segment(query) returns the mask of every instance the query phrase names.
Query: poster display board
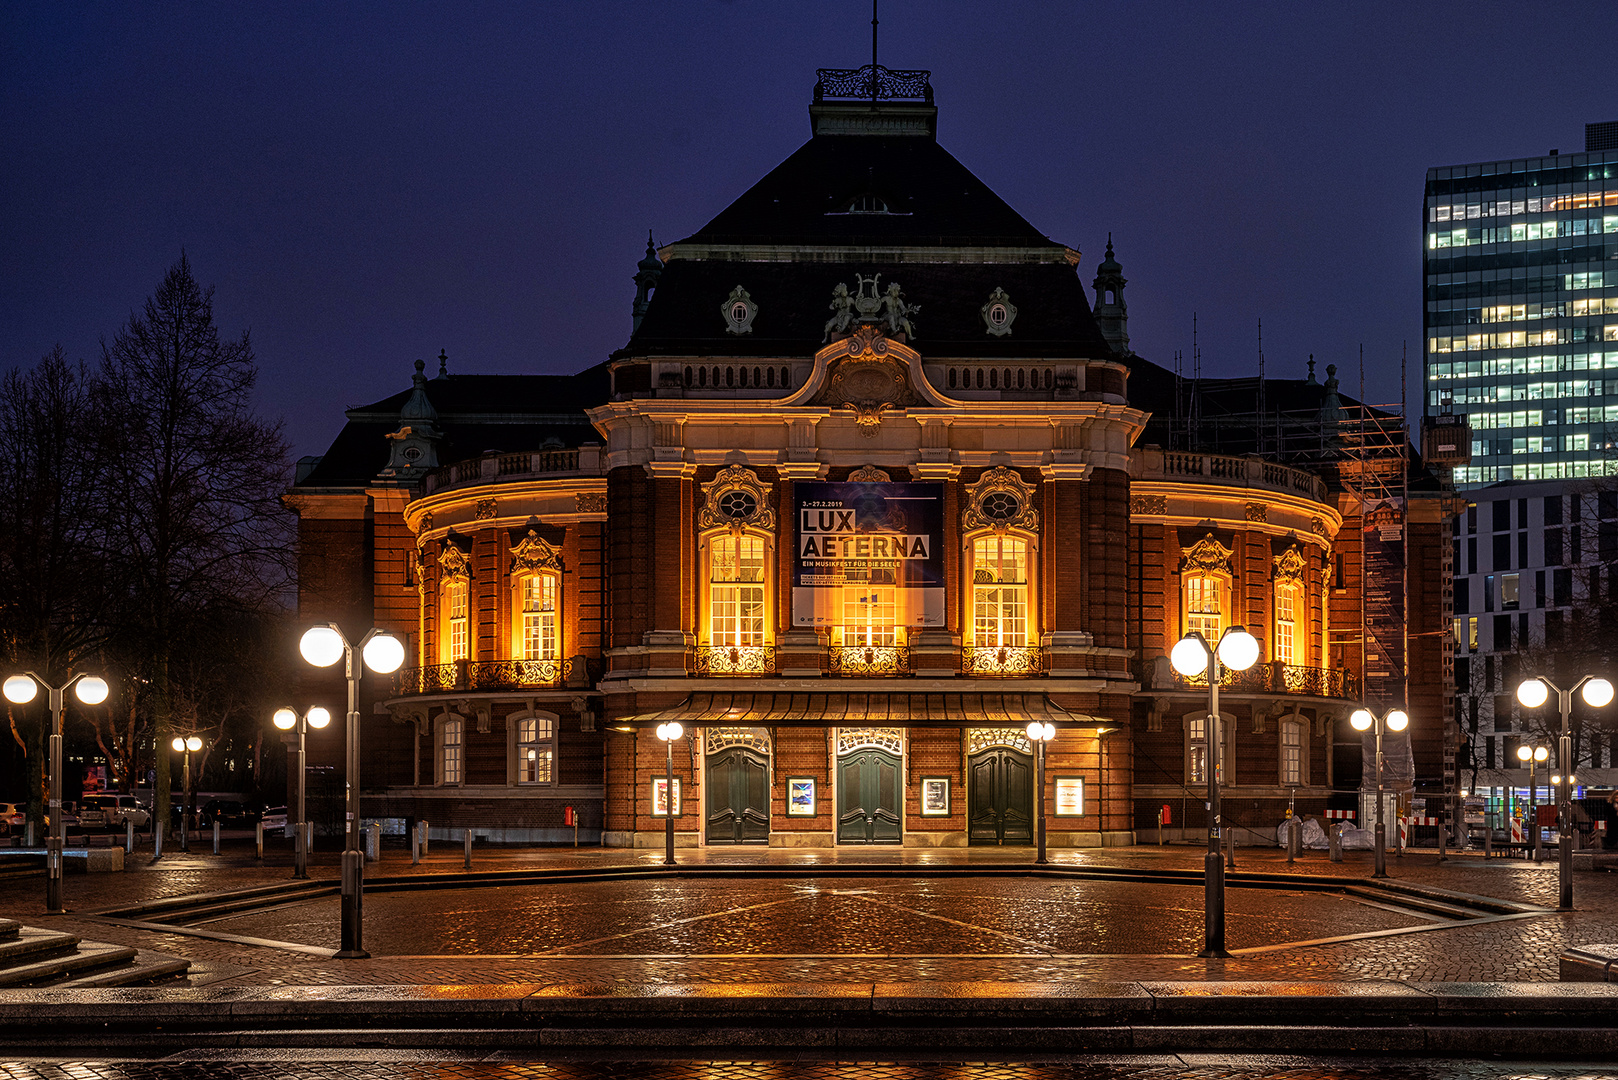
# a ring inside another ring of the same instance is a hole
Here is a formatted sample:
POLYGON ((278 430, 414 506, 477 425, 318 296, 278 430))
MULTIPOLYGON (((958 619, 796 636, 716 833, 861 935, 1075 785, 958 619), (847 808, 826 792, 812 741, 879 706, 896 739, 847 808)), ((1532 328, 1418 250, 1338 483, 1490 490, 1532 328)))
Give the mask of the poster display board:
POLYGON ((1059 817, 1078 817, 1084 815, 1084 782, 1081 776, 1059 776, 1054 778, 1055 790, 1055 815, 1059 817))
POLYGON ((910 628, 945 626, 943 527, 944 485, 936 482, 864 483, 797 482, 794 486, 795 544, 792 587, 793 626, 828 627, 863 621, 862 612, 881 610, 884 623, 891 608, 891 625, 910 628))

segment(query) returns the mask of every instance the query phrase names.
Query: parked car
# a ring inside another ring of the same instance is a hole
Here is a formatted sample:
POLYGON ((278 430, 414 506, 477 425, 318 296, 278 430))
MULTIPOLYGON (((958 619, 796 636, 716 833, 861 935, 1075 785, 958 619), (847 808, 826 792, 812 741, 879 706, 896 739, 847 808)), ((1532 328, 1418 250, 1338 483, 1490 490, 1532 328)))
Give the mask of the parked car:
POLYGON ((216 821, 224 828, 248 828, 259 819, 260 812, 258 807, 241 801, 231 800, 211 799, 200 808, 198 815, 199 824, 203 827, 209 827, 216 821))
POLYGON ((273 833, 287 834, 288 822, 289 815, 288 808, 284 806, 268 807, 260 819, 263 826, 264 833, 267 837, 273 833))
POLYGON ((140 805, 134 795, 93 795, 84 797, 80 802, 79 816, 81 825, 87 830, 97 829, 122 830, 132 820, 137 829, 145 827, 150 821, 150 812, 140 805))
POLYGON ((5 802, 0 804, 0 822, 3 822, 4 835, 19 835, 25 830, 26 822, 26 805, 17 803, 5 802))

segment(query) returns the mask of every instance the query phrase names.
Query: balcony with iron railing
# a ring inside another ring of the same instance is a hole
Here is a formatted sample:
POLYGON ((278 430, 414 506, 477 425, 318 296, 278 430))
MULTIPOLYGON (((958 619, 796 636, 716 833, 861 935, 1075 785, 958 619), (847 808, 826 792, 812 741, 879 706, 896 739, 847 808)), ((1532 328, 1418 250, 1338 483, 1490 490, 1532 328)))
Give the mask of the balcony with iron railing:
POLYGON ((601 475, 601 447, 595 443, 578 448, 554 448, 511 453, 493 452, 444 466, 427 474, 424 481, 425 491, 429 494, 457 487, 491 483, 501 483, 560 474, 601 475))
MULTIPOLYGON (((1360 695, 1360 683, 1357 677, 1340 669, 1328 669, 1272 662, 1259 664, 1244 671, 1225 671, 1219 683, 1221 692, 1287 694, 1357 701, 1360 695)), ((1206 675, 1191 677, 1184 676, 1170 669, 1174 689, 1207 691, 1208 683, 1206 675)))
POLYGON ((910 672, 908 647, 900 645, 839 645, 827 649, 826 669, 829 675, 849 677, 885 677, 908 676, 910 672))
POLYGON ((1292 494, 1323 503, 1327 500, 1326 482, 1311 472, 1267 461, 1255 455, 1236 456, 1184 451, 1168 451, 1153 447, 1146 447, 1131 455, 1131 479, 1144 481, 1163 480, 1205 481, 1215 485, 1265 490, 1292 494))
POLYGON ((701 677, 757 677, 775 674, 777 670, 775 646, 739 646, 710 645, 696 647, 692 674, 701 677))
POLYGON ((540 660, 463 661, 401 670, 394 675, 394 692, 397 697, 456 692, 479 692, 550 688, 560 686, 575 674, 577 658, 540 660))
POLYGON ((1048 655, 1045 649, 1037 646, 967 646, 962 649, 960 668, 962 675, 976 677, 1020 677, 1044 675, 1048 668, 1048 655))

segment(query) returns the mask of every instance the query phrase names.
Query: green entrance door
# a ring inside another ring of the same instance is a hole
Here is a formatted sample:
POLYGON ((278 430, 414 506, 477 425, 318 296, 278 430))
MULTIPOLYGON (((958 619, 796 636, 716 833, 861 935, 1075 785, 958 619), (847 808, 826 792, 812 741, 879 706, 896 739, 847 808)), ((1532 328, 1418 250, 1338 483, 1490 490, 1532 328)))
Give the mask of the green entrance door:
POLYGON ((837 838, 839 843, 899 843, 901 839, 900 799, 901 793, 901 761, 897 755, 878 749, 863 749, 840 758, 838 764, 838 825, 837 838))
POLYGON ((709 843, 769 842, 769 772, 767 756, 745 746, 732 746, 707 757, 707 807, 706 838, 709 843))
POLYGON ((968 823, 970 844, 1026 845, 1033 842, 1033 760, 1031 756, 1006 747, 992 747, 968 758, 968 823))

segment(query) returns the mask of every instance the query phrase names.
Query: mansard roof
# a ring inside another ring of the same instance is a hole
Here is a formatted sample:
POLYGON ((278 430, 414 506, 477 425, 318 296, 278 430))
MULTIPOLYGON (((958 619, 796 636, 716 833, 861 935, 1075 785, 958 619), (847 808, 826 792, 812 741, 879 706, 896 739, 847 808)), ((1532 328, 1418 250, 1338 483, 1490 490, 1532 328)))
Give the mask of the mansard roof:
POLYGON ((928 358, 1013 357, 1111 358, 1111 353, 1094 321, 1079 277, 1068 261, 1036 263, 836 262, 769 262, 674 259, 668 264, 643 322, 622 354, 646 356, 693 355, 782 357, 811 357, 823 343, 834 287, 843 283, 853 294, 859 287, 856 276, 879 276, 878 293, 898 282, 907 304, 920 309, 912 318, 917 333, 911 344, 928 358), (740 285, 759 309, 748 334, 730 334, 723 311, 732 290, 740 285), (996 288, 1004 290, 1017 311, 1010 335, 990 335, 981 311, 996 288))
POLYGON ((1054 244, 932 138, 907 136, 816 135, 681 244, 901 244, 909 246, 1029 246, 1054 244), (852 203, 864 196, 873 196, 887 206, 888 213, 849 213, 852 203))

